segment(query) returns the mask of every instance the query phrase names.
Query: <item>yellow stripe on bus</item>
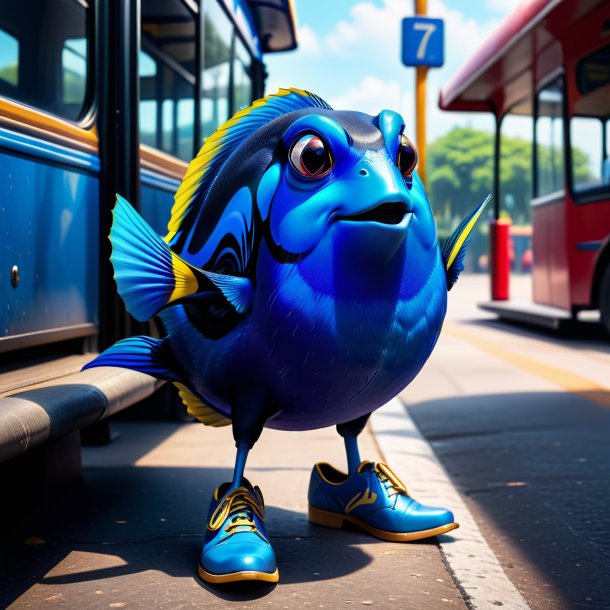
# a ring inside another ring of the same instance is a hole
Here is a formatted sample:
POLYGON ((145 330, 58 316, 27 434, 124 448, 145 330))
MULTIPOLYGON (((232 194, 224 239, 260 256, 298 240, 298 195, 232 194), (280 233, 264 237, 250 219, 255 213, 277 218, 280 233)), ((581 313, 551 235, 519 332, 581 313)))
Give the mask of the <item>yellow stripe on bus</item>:
POLYGON ((30 127, 41 129, 51 134, 55 134, 66 137, 76 143, 81 143, 97 149, 98 145, 98 137, 95 128, 86 129, 70 122, 4 98, 0 98, 0 117, 5 117, 22 126, 26 130, 30 127))

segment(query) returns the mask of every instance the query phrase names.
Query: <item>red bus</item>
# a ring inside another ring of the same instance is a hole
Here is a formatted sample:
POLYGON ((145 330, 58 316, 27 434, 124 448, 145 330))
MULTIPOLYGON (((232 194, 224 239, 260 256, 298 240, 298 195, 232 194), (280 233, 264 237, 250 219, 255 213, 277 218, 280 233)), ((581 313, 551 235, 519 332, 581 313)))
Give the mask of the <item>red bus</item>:
MULTIPOLYGON (((514 214, 525 208, 531 219, 532 227, 533 266, 532 271, 534 308, 550 316, 575 318, 578 311, 599 308, 603 325, 610 333, 610 3, 606 0, 529 0, 521 3, 441 91, 439 105, 444 110, 492 112, 496 120, 496 140, 494 182, 495 217, 510 206, 514 214), (513 193, 503 168, 507 161, 502 146, 516 136, 530 141, 531 158, 524 160, 524 171, 529 172, 527 193, 513 193)), ((511 310, 511 305, 497 308, 498 313, 511 310)))

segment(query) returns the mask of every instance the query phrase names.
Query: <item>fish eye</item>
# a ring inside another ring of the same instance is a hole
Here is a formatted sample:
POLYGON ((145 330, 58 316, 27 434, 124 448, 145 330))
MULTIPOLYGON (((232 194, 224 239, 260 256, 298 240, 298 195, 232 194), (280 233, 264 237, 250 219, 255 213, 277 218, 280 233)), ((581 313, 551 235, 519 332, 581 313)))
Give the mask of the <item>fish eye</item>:
POLYGON ((417 152, 415 147, 411 141, 405 136, 401 134, 397 157, 397 165, 402 175, 406 178, 411 176, 414 170, 418 160, 417 152))
POLYGON ((290 150, 289 158, 292 166, 299 174, 308 178, 319 178, 325 176, 330 170, 334 163, 330 150, 326 143, 318 136, 313 134, 309 134, 299 137, 293 144, 290 150))

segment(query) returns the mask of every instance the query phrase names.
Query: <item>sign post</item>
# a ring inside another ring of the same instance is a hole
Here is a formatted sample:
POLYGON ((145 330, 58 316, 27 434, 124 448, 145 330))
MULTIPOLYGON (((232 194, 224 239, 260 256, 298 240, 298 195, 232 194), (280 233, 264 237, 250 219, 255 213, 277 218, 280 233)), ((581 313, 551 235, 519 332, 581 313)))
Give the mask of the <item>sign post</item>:
POLYGON ((444 25, 442 20, 425 17, 427 10, 427 0, 415 0, 415 17, 402 19, 402 59, 404 66, 416 66, 416 143, 419 158, 418 167, 418 173, 425 186, 426 180, 426 88, 427 72, 429 67, 442 67, 444 59, 444 25))

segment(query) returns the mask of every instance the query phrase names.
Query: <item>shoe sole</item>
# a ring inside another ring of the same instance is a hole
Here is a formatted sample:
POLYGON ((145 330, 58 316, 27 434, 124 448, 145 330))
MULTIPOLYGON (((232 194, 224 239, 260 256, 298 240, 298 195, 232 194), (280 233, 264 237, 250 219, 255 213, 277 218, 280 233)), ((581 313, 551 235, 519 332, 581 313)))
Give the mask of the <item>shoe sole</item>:
POLYGON ((214 584, 218 584, 249 581, 261 581, 273 583, 277 583, 279 579, 279 571, 276 567, 275 573, 269 573, 257 571, 241 571, 225 574, 215 574, 207 572, 200 564, 198 567, 198 575, 206 582, 214 584))
POLYGON ((459 527, 459 524, 455 522, 430 529, 413 532, 395 533, 382 530, 372 527, 361 520, 353 516, 340 514, 316 508, 310 505, 308 513, 309 521, 314 524, 332 528, 341 529, 347 521, 348 522, 364 530, 379 539, 392 542, 405 542, 414 541, 446 533, 459 527))

